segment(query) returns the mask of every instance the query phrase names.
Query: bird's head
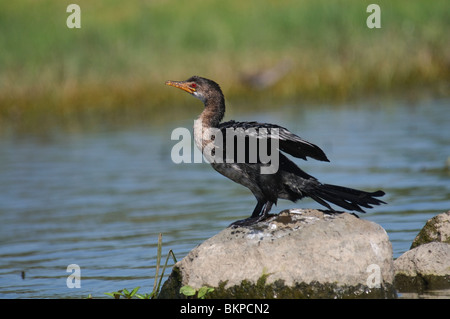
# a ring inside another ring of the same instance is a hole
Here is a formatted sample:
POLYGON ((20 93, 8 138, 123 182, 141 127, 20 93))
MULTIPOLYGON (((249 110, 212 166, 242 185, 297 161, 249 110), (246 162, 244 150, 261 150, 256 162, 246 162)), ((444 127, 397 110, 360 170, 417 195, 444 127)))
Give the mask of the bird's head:
POLYGON ((193 76, 185 81, 166 81, 165 84, 171 86, 182 89, 187 92, 201 100, 205 105, 208 100, 219 97, 223 98, 222 92, 218 84, 211 80, 197 76, 193 76))

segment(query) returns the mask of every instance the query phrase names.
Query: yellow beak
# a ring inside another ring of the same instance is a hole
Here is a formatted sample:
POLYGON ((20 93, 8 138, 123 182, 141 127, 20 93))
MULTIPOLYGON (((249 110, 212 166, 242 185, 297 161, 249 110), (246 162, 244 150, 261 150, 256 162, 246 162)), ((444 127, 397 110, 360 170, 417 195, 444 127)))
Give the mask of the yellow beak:
POLYGON ((189 82, 179 81, 166 81, 165 84, 171 86, 182 89, 183 90, 187 92, 192 94, 192 93, 196 91, 194 88, 190 87, 189 82))

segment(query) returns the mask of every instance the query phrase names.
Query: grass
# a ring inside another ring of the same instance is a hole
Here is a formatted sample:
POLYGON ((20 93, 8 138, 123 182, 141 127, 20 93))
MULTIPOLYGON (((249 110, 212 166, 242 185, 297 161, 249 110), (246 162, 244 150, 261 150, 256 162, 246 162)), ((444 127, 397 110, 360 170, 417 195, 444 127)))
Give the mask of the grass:
POLYGON ((226 91, 228 98, 264 99, 268 97, 301 99, 308 101, 341 101, 367 94, 380 94, 426 87, 447 96, 450 76, 450 7, 447 0, 428 1, 377 1, 381 8, 381 29, 369 29, 366 25, 368 1, 353 0, 345 1, 271 1, 267 0, 251 1, 230 0, 226 1, 144 1, 80 0, 76 2, 81 8, 81 29, 67 29, 66 24, 66 8, 70 1, 40 1, 25 0, 0 3, 0 87, 0 125, 11 124, 25 129, 47 127, 54 125, 70 126, 101 121, 122 121, 128 118, 147 118, 164 112, 166 105, 178 102, 182 97, 163 85, 166 79, 184 79, 196 73, 217 80, 226 91), (285 76, 267 90, 251 88, 244 80, 245 76, 277 65, 282 61, 289 61, 290 67, 285 76))
MULTIPOLYGON (((152 292, 143 294, 137 293, 141 287, 139 286, 134 288, 130 291, 125 288, 117 291, 104 293, 106 295, 114 298, 115 299, 131 299, 135 298, 142 299, 154 299, 158 297, 160 291, 162 280, 164 276, 165 271, 168 265, 169 258, 171 257, 175 265, 177 260, 172 250, 169 251, 166 257, 165 264, 163 265, 161 275, 160 271, 162 252, 162 233, 159 233, 158 239, 157 250, 157 256, 155 274, 154 284, 152 292)), ((206 287, 202 291, 198 291, 199 297, 204 297, 204 295, 210 292, 206 287)), ((92 298, 92 294, 89 294, 88 299, 92 298)))

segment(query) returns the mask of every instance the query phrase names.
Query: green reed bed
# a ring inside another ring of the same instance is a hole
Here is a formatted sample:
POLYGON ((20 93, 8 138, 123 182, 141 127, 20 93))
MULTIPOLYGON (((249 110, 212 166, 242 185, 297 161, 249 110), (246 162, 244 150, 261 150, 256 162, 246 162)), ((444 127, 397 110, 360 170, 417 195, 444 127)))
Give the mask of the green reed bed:
POLYGON ((381 11, 381 29, 369 29, 366 24, 368 2, 356 0, 342 1, 206 1, 194 0, 188 1, 76 1, 81 8, 81 29, 69 29, 66 25, 68 1, 22 1, 0 3, 0 125, 11 124, 27 127, 39 127, 53 124, 76 125, 80 122, 137 118, 163 112, 168 104, 177 105, 182 98, 163 86, 166 79, 184 79, 194 74, 212 78, 220 83, 230 98, 259 98, 268 96, 280 98, 302 98, 308 101, 341 101, 368 94, 376 94, 430 87, 439 94, 447 94, 450 75, 450 7, 447 1, 378 1, 381 11), (246 81, 247 76, 284 64, 288 65, 278 80, 266 87, 259 88, 246 81))

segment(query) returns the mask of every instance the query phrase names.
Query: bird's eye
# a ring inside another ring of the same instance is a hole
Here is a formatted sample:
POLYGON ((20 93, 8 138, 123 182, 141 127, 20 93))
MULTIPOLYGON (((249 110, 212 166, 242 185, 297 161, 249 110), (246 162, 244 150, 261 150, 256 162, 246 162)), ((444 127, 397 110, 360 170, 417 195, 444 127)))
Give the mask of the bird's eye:
POLYGON ((190 88, 196 88, 197 86, 197 84, 196 83, 192 83, 190 86, 192 87, 190 88))

